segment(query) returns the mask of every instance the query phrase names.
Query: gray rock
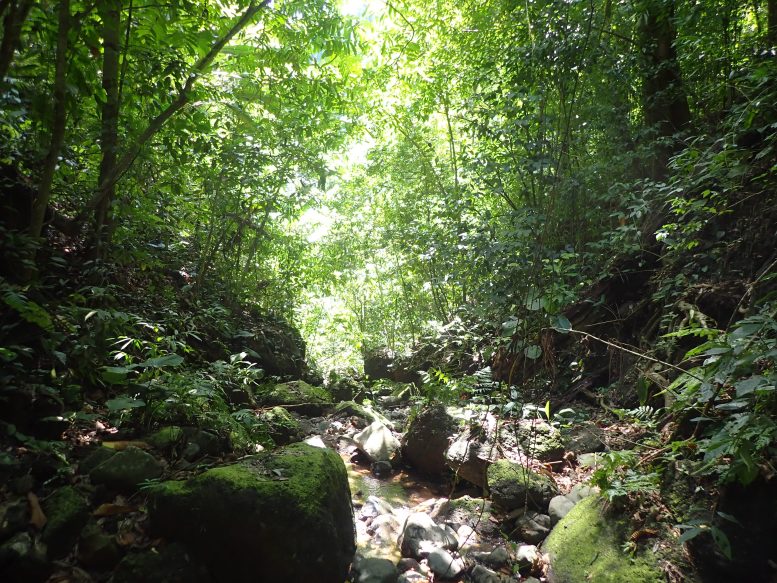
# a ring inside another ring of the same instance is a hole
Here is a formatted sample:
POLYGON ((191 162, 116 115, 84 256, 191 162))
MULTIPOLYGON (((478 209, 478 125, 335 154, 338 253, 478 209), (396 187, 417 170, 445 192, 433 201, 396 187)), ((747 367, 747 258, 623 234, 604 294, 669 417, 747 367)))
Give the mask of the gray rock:
POLYGON ((506 460, 500 460, 489 467, 487 476, 492 499, 496 505, 507 511, 523 507, 525 503, 531 508, 542 511, 546 510, 549 502, 552 497, 558 494, 558 489, 554 481, 550 476, 532 471, 520 464, 506 460))
POLYGON ((412 558, 401 558, 397 566, 400 573, 413 570, 420 571, 421 567, 420 563, 416 560, 412 558))
POLYGON ((595 425, 591 423, 574 426, 569 431, 566 440, 566 450, 579 454, 598 452, 605 450, 604 436, 604 432, 595 425))
POLYGON ((90 471, 89 475, 93 484, 103 484, 109 488, 124 492, 131 492, 135 490, 145 481, 160 477, 162 473, 162 465, 150 454, 136 447, 130 447, 113 455, 90 471))
POLYGON ((575 502, 563 494, 552 498, 549 503, 548 513, 551 519, 551 525, 555 526, 573 507, 575 502))
POLYGON ((359 449, 368 457, 371 462, 391 461, 400 447, 400 443, 387 426, 378 421, 374 421, 368 426, 353 437, 359 449))
POLYGON ((585 484, 578 484, 573 487, 572 491, 568 494, 566 496, 569 500, 576 504, 583 499, 595 494, 599 492, 598 488, 594 486, 589 486, 585 484))
POLYGON ((443 579, 455 579, 464 571, 465 565, 462 559, 456 558, 446 550, 441 548, 435 548, 430 551, 427 558, 428 564, 433 573, 443 579))
POLYGON ((182 443, 185 437, 183 428, 176 426, 166 426, 146 437, 145 441, 154 447, 165 452, 169 452, 182 443))
POLYGON ((506 548, 502 547, 497 547, 483 557, 482 560, 485 564, 498 569, 506 565, 510 559, 510 555, 506 548))
POLYGON ((535 545, 523 544, 517 546, 515 554, 515 559, 519 569, 523 570, 531 568, 539 562, 541 556, 539 550, 535 545))
POLYGON ((82 474, 88 474, 95 468, 117 453, 116 450, 107 447, 99 446, 93 449, 79 464, 79 472, 82 474))
POLYGON ((450 529, 439 526, 426 514, 417 512, 409 515, 404 524, 398 542, 402 556, 420 559, 430 550, 434 548, 441 548, 453 550, 458 547, 458 541, 450 529))
POLYGON ((475 565, 470 573, 470 577, 473 583, 500 583, 502 580, 500 576, 495 572, 481 565, 475 565))
POLYGON ((374 476, 379 478, 386 477, 390 476, 393 470, 391 462, 383 460, 381 461, 376 461, 371 464, 371 472, 374 476))
POLYGON ((353 566, 351 578, 352 583, 396 583, 398 576, 398 572, 396 567, 393 562, 387 559, 370 557, 361 557, 358 554, 353 566))
POLYGON ((210 583, 212 579, 204 567, 193 554, 187 551, 182 545, 175 543, 156 548, 128 554, 120 561, 115 570, 112 579, 112 583, 137 583, 141 581, 145 583, 210 583))
POLYGON ((401 574, 397 580, 397 583, 428 583, 428 578, 424 575, 418 572, 413 570, 409 570, 401 574))
POLYGON ((529 510, 521 516, 516 519, 514 532, 518 538, 529 544, 537 544, 543 541, 551 531, 551 521, 550 516, 529 510))
POLYGON ((579 466, 587 468, 594 468, 601 463, 601 453, 586 453, 577 456, 577 461, 579 466))
POLYGON ((445 453, 446 462, 456 472, 458 476, 482 488, 486 488, 487 482, 486 476, 488 466, 497 459, 497 449, 495 445, 495 439, 497 423, 494 415, 488 414, 485 419, 473 426, 467 426, 452 442, 445 453))
POLYGON ((419 471, 431 475, 439 475, 446 471, 447 467, 445 453, 449 446, 450 441, 457 431, 459 423, 446 411, 445 407, 439 404, 434 404, 425 408, 412 419, 404 437, 402 451, 403 459, 419 471))

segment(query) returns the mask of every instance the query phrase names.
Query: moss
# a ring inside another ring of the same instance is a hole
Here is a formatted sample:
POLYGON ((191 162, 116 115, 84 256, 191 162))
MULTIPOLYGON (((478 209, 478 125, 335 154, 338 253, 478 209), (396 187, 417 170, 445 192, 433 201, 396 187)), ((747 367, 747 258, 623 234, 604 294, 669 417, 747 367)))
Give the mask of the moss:
POLYGON ((148 583, 204 583, 211 580, 206 571, 181 545, 173 544, 159 549, 154 549, 135 553, 131 553, 124 557, 117 567, 112 579, 113 583, 134 583, 141 581, 148 583))
POLYGON ((599 583, 660 583, 665 579, 657 565, 657 559, 646 552, 639 553, 633 558, 622 551, 622 541, 617 528, 601 514, 601 497, 591 496, 581 501, 558 523, 544 543, 543 551, 549 553, 552 572, 556 583, 578 583, 582 581, 595 581, 599 583))
POLYGON ((184 438, 184 431, 181 427, 175 426, 166 426, 146 438, 147 442, 154 447, 161 450, 168 450, 179 444, 184 438))
POLYGON ((505 510, 511 510, 528 503, 529 507, 545 512, 550 499, 558 493, 558 489, 553 479, 546 475, 537 473, 526 468, 521 464, 505 460, 499 460, 487 468, 487 482, 493 502, 505 510))
POLYGON ((265 405, 283 405, 306 404, 332 404, 332 397, 323 387, 315 387, 303 381, 293 381, 291 382, 274 385, 265 385, 259 388, 257 396, 258 401, 265 405))
POLYGON ((48 521, 42 536, 42 541, 47 545, 49 557, 59 558, 67 554, 77 541, 80 532, 89 518, 89 509, 85 498, 74 488, 70 486, 65 486, 56 491, 45 501, 44 508, 48 521))

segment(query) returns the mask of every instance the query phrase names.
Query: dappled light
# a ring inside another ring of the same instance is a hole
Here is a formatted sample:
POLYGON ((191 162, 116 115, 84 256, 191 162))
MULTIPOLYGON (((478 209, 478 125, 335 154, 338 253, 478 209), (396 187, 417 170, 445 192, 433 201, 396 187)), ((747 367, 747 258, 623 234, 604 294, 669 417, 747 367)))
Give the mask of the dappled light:
POLYGON ((777 580, 777 276, 777 2, 743 1, 379 0, 0 0, 0 578, 3 582, 220 583, 264 580, 314 583, 695 582, 777 580))

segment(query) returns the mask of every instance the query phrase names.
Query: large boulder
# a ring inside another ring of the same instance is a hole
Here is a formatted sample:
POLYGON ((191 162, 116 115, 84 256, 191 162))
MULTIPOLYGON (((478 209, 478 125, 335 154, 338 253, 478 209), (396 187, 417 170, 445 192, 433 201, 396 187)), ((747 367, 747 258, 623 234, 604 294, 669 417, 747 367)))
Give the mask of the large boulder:
POLYGON ((414 512, 409 515, 405 521, 398 542, 402 556, 418 559, 425 557, 433 548, 439 548, 454 550, 458 548, 459 542, 453 530, 446 525, 442 526, 436 524, 430 516, 422 512, 414 512))
POLYGON ((89 508, 86 500, 73 486, 64 486, 53 493, 44 503, 44 510, 48 520, 41 536, 41 540, 47 547, 49 557, 54 559, 61 558, 69 552, 78 540, 79 534, 89 518, 89 508))
POLYGON ((507 512, 527 505, 531 509, 545 512, 551 499, 558 494, 558 488, 555 482, 550 476, 532 471, 521 464, 507 460, 500 460, 488 467, 487 478, 492 500, 498 506, 507 512))
POLYGON ((497 431, 497 419, 489 412, 483 419, 479 419, 475 424, 470 424, 457 435, 445 453, 446 462, 460 477, 482 488, 486 487, 486 477, 488 466, 497 459, 496 435, 497 431))
POLYGON ((303 381, 293 381, 285 383, 270 385, 263 385, 256 390, 256 399, 259 404, 265 406, 281 406, 290 407, 301 414, 315 416, 321 414, 323 410, 333 403, 331 395, 324 388, 311 385, 303 381))
POLYGON ((354 435, 353 439, 359 450, 367 456, 371 462, 391 462, 400 447, 400 443, 388 427, 379 421, 374 421, 361 431, 354 435))
POLYGON ((578 583, 582 581, 595 581, 599 583, 661 583, 666 579, 659 565, 659 557, 649 552, 624 553, 623 543, 627 541, 614 524, 602 514, 601 497, 591 496, 580 502, 557 524, 543 544, 542 551, 548 554, 549 562, 548 581, 552 583, 578 583))
POLYGON ((402 456, 404 460, 421 472, 430 475, 438 475, 443 473, 447 468, 445 453, 458 428, 458 421, 448 413, 442 404, 433 404, 423 409, 411 420, 403 440, 402 456))
POLYGON ((245 352, 245 359, 259 365, 264 371, 267 376, 289 377, 298 379, 306 376, 309 372, 305 359, 306 353, 306 346, 299 331, 288 323, 280 319, 254 314, 246 314, 251 330, 240 330, 235 333, 229 344, 230 352, 234 353, 245 352))
POLYGON ((343 461, 334 451, 298 443, 265 455, 250 458, 236 464, 212 469, 191 480, 165 482, 152 491, 149 507, 153 535, 183 542, 205 562, 218 582, 253 582, 259 579, 277 581, 309 581, 340 583, 345 579, 355 548, 353 516, 347 476, 343 461))
POLYGON ((102 484, 109 488, 123 492, 133 492, 145 481, 155 479, 161 476, 163 471, 162 465, 150 454, 136 447, 128 447, 124 450, 116 453, 94 467, 89 473, 91 481, 95 484, 102 484))

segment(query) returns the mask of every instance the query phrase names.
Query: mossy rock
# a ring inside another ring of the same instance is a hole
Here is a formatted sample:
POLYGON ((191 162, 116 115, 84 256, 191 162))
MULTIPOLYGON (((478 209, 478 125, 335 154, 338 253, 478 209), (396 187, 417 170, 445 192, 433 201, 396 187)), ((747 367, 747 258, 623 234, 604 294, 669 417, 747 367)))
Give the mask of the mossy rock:
POLYGON ((632 556, 622 551, 623 540, 616 525, 602 514, 600 496, 591 496, 581 501, 557 524, 543 544, 542 551, 549 554, 550 566, 548 580, 552 583, 579 583, 583 581, 595 581, 599 583, 661 583, 666 579, 658 565, 658 557, 645 551, 632 556))
POLYGON ((117 566, 113 574, 112 583, 136 583, 140 581, 147 583, 208 583, 213 580, 208 574, 206 569, 180 544, 171 544, 158 549, 149 550, 126 555, 117 566))
POLYGON ((85 566, 97 569, 109 569, 115 566, 120 558, 120 551, 115 537, 104 532, 100 526, 93 522, 89 522, 81 532, 79 540, 77 557, 79 562, 85 566))
POLYGON ((44 501, 43 509, 48 519, 41 538, 42 542, 46 544, 48 551, 48 556, 55 559, 63 557, 72 549, 89 517, 89 508, 86 500, 73 486, 65 486, 56 491, 44 501))
POLYGON ((262 420, 268 425, 268 431, 270 436, 276 444, 283 445, 299 440, 302 431, 300 423, 287 411, 282 407, 277 406, 265 412, 261 416, 262 420))
POLYGON ((521 420, 515 427, 515 435, 521 448, 528 456, 544 462, 561 461, 565 452, 565 444, 562 434, 557 428, 542 420, 521 420))
POLYGON ((80 462, 78 468, 80 473, 86 475, 90 473, 95 468, 110 458, 118 452, 114 449, 103 446, 93 447, 91 452, 80 462))
POLYGON ((258 403, 264 406, 292 406, 301 413, 315 415, 320 414, 325 407, 333 404, 332 396, 325 388, 313 386, 300 380, 274 385, 265 385, 258 388, 256 397, 258 403))
POLYGON ((355 548, 352 506, 344 462, 336 452, 299 443, 236 464, 212 469, 191 480, 166 482, 152 489, 149 507, 153 535, 183 542, 203 560, 220 581, 230 582, 256 581, 258 569, 265 581, 311 581, 341 583, 345 579, 355 548))
POLYGON ((527 504, 529 508, 545 512, 551 499, 558 494, 558 488, 554 480, 549 476, 528 469, 521 464, 507 460, 499 460, 487 468, 487 480, 493 502, 503 510, 508 511, 521 507, 527 504))
POLYGON ((184 431, 180 426, 168 426, 162 428, 145 438, 145 442, 162 451, 170 451, 184 440, 185 436, 184 431))
POLYGON ((162 473, 162 466, 152 455, 136 447, 130 447, 113 455, 90 471, 89 475, 93 484, 101 484, 121 492, 133 492, 145 481, 160 477, 162 473))

